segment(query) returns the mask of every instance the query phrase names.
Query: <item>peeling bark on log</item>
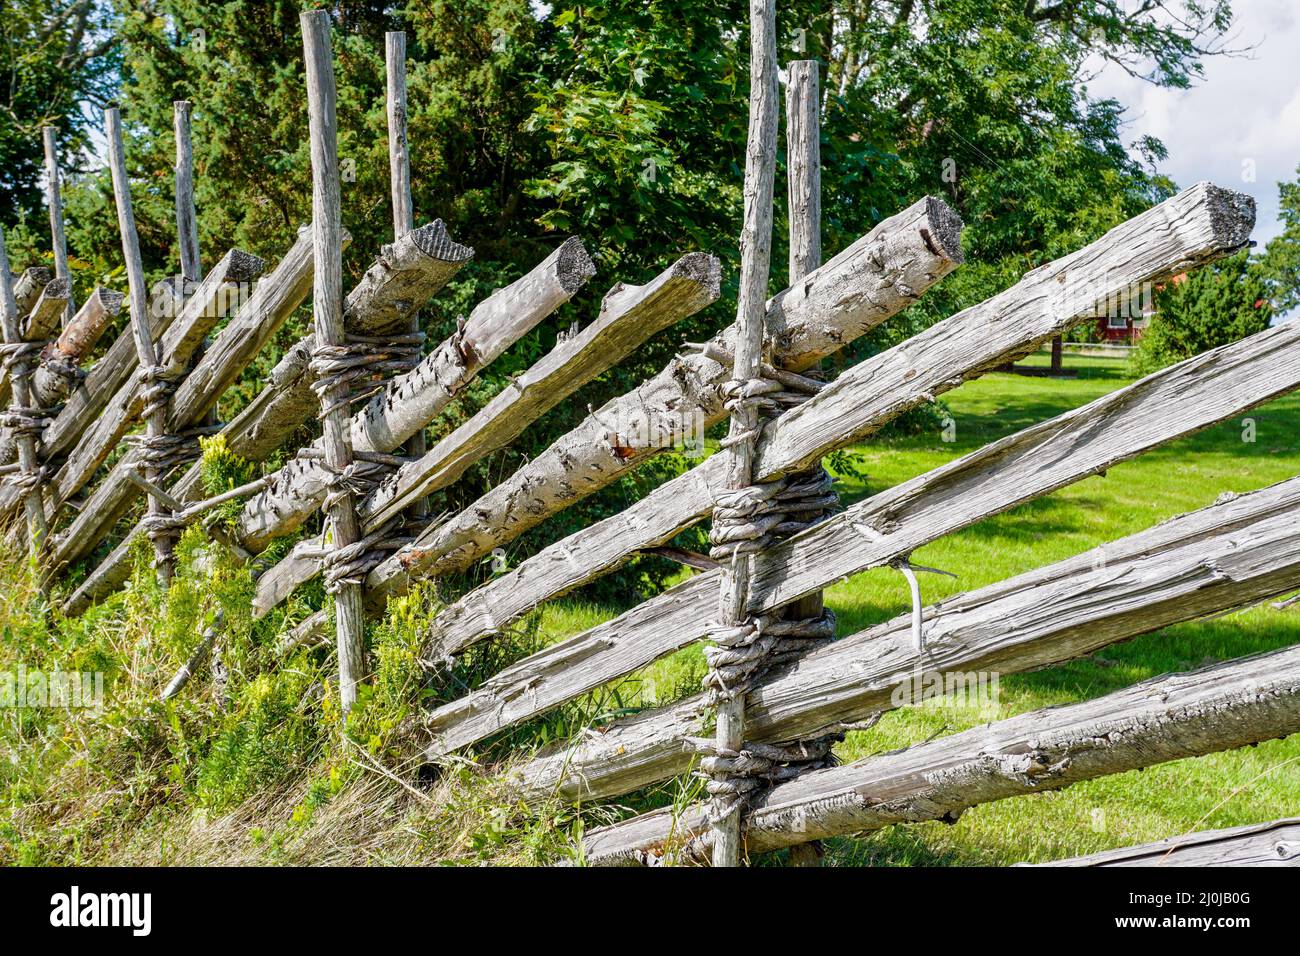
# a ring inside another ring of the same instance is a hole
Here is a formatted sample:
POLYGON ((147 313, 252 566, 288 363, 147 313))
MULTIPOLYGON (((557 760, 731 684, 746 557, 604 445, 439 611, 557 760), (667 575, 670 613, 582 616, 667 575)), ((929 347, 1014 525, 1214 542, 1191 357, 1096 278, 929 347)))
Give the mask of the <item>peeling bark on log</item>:
MULTIPOLYGON (((67 452, 81 437, 84 431, 94 423, 102 410, 124 384, 136 374, 138 363, 132 329, 126 328, 70 394, 62 410, 42 435, 42 453, 44 460, 49 461, 67 452)), ((169 328, 178 312, 171 310, 149 310, 152 314, 148 316, 153 340, 156 344, 169 328)), ((0 493, 0 514, 10 509, 13 504, 0 493)))
MULTIPOLYGON (((107 327, 118 315, 125 297, 120 293, 97 287, 88 299, 69 321, 56 341, 50 345, 42 355, 42 364, 35 372, 33 383, 38 401, 43 407, 51 407, 65 400, 74 384, 65 376, 46 366, 52 361, 76 366, 93 349, 107 327)), ((0 460, 6 460, 5 452, 0 450, 0 460)))
MULTIPOLYGON (((473 250, 449 239, 442 220, 434 220, 387 247, 349 295, 344 310, 347 333, 377 335, 400 332, 410 312, 432 296, 473 256, 473 250), (416 301, 402 298, 407 295, 424 296, 416 301)), ((290 348, 270 374, 266 388, 222 431, 231 450, 250 461, 264 460, 320 408, 307 369, 315 339, 310 333, 290 348)), ((126 547, 118 547, 65 603, 65 613, 80 614, 95 600, 119 588, 129 574, 126 547)), ((197 370, 193 392, 183 385, 173 400, 173 408, 203 405, 199 392, 217 388, 220 377, 197 370)), ((172 489, 200 495, 196 466, 172 489)), ((64 562, 75 559, 62 550, 61 541, 55 543, 64 562)), ((227 351, 218 347, 215 362, 227 351)), ((87 545, 93 548, 102 538, 102 534, 87 545)), ((310 259, 312 245, 307 241, 305 251, 310 259)), ((104 530, 121 518, 119 513, 104 530)), ((127 539, 140 531, 138 525, 127 539)))
MULTIPOLYGON (((258 283, 253 294, 209 345, 170 400, 166 424, 170 432, 179 432, 201 423, 220 397, 306 297, 310 289, 313 269, 310 231, 304 228, 280 264, 258 283)), ((56 539, 50 560, 56 568, 81 558, 103 540, 139 496, 139 488, 128 479, 128 472, 134 470, 139 456, 132 450, 122 457, 96 489, 67 530, 56 539)))
MULTIPOLYGON (((836 448, 865 439, 897 415, 1036 347, 1039 343, 1093 312, 1092 301, 1126 293, 1133 284, 1177 269, 1187 260, 1203 261, 1232 250, 1249 230, 1249 217, 1232 221, 1225 213, 1235 200, 1221 190, 1200 185, 1116 229, 1093 245, 1027 275, 1019 284, 848 370, 819 395, 767 425, 759 443, 757 477, 766 481, 808 466, 836 448), (1060 278, 1091 290, 1081 304, 1052 300, 1060 278), (1143 236, 1142 254, 1122 267, 1118 265, 1137 245, 1143 236), (1167 233, 1168 242, 1155 242, 1155 232, 1167 233)), ((710 459, 641 498, 623 512, 569 535, 447 607, 435 620, 427 655, 437 658, 456 653, 499 630, 537 606, 617 568, 640 551, 660 545, 711 513, 713 499, 723 480, 721 462, 710 459)), ((401 554, 377 568, 371 580, 392 576, 401 585, 401 554)), ((411 549, 428 548, 441 532, 432 528, 411 549)), ((437 551, 411 567, 441 568, 437 551)))
MULTIPOLYGON (((1300 584, 1300 532, 1294 517, 1300 507, 1300 478, 1262 490, 1221 502, 1065 560, 941 602, 925 609, 925 652, 917 655, 909 613, 833 643, 768 678, 751 696, 751 740, 769 742, 797 739, 863 720, 911 702, 920 676, 920 696, 927 696, 926 675, 994 671, 1007 675, 1052 666, 1161 628, 1251 605, 1300 584)), ((698 733, 705 709, 702 695, 610 725, 583 740, 551 749, 520 770, 520 785, 529 798, 554 791, 571 800, 613 797, 684 772, 691 760, 681 738, 698 733)))
MULTIPOLYGON (((463 570, 498 546, 606 486, 672 445, 671 436, 692 435, 699 424, 714 424, 725 416, 718 387, 729 377, 730 369, 700 353, 674 359, 662 372, 628 394, 607 403, 567 435, 459 515, 423 535, 416 543, 372 572, 367 582, 377 600, 403 589, 409 577, 463 570), (611 433, 611 428, 648 430, 648 442, 634 449, 621 443, 632 439, 611 433)), ((793 372, 805 369, 908 306, 960 262, 958 217, 939 200, 927 198, 884 222, 796 285, 773 298, 767 305, 766 330, 774 351, 773 364, 793 372)), ((715 336, 712 342, 730 353, 735 336, 734 325, 715 336)))
MULTIPOLYGON (((955 819, 968 808, 1011 797, 1060 789, 1082 781, 1285 737, 1300 730, 1300 648, 1288 648, 1186 673, 1159 677, 1084 703, 1039 710, 887 754, 876 755, 842 767, 814 771, 774 788, 746 817, 744 839, 749 853, 762 852, 834 836, 868 831, 899 823, 955 819)), ((675 817, 672 811, 657 811, 589 834, 583 842, 588 862, 633 865, 656 862, 667 849, 686 859, 704 857, 709 839, 699 806, 675 817)))
MULTIPOLYGON (((359 513, 365 532, 372 532, 419 499, 454 482, 470 465, 512 441, 532 422, 591 379, 618 363, 649 337, 712 303, 719 293, 720 265, 711 255, 688 254, 647 285, 632 287, 619 286, 607 296, 596 321, 573 337, 561 342, 546 356, 514 380, 474 416, 441 441, 419 461, 404 466, 362 503, 359 513), (372 513, 367 505, 380 509, 372 513)), ((311 578, 317 570, 311 561, 295 555, 289 568, 259 584, 258 604, 264 614, 292 591, 293 586, 311 578)), ((314 466, 308 461, 301 464, 301 474, 314 466)), ((313 480, 323 487, 323 476, 313 480)))
MULTIPOLYGON (((181 374, 206 336, 239 300, 233 294, 261 273, 264 264, 261 259, 238 250, 231 250, 211 272, 185 304, 180 314, 161 337, 156 351, 158 362, 181 374)), ((97 422, 83 434, 51 482, 47 511, 52 520, 67 500, 87 484, 140 416, 144 403, 144 385, 134 377, 122 385, 105 407, 97 422)), ((165 423, 160 420, 159 427, 165 429, 165 423)))
POLYGON ((55 277, 49 268, 41 266, 27 268, 12 282, 12 288, 20 320, 26 317, 50 281, 55 277))
MULTIPOLYGON (((1194 432, 1300 386, 1300 328, 1289 329, 1289 323, 1179 363, 1069 413, 1004 438, 951 463, 882 492, 755 556, 748 611, 755 614, 781 607, 848 576, 904 558, 920 546, 1108 468, 1149 449, 1194 432)), ((716 570, 690 579, 608 622, 517 662, 465 697, 436 709, 427 719, 435 753, 452 751, 621 677, 703 637, 721 574, 716 570), (581 669, 568 666, 576 658, 584 661, 581 669)))
POLYGON ((65 316, 68 305, 71 300, 71 283, 69 279, 56 277, 47 284, 22 323, 22 340, 27 341, 38 341, 46 339, 59 328, 65 316))
MULTIPOLYGON (((525 277, 493 294, 475 308, 460 331, 445 341, 413 370, 394 379, 351 418, 350 426, 351 441, 356 451, 390 452, 428 425, 490 362, 568 300, 596 271, 580 240, 570 238, 525 277)), ((316 511, 324 497, 329 475, 317 459, 296 458, 286 465, 268 490, 247 503, 241 515, 238 539, 243 547, 255 553, 264 549, 272 539, 292 532, 316 511)), ((413 498, 402 504, 403 508, 415 503, 413 498)))
POLYGON ((1190 833, 1139 846, 1117 849, 1038 865, 1049 867, 1137 867, 1158 866, 1181 867, 1230 866, 1282 867, 1300 866, 1300 818, 1292 818, 1217 830, 1190 833))

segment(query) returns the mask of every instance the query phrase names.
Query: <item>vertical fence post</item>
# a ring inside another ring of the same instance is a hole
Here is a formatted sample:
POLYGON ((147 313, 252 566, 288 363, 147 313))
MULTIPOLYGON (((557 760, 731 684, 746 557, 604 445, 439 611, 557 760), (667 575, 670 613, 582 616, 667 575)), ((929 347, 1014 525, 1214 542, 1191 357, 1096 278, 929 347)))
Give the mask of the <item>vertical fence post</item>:
MULTIPOLYGON (((315 264, 313 302, 316 352, 312 359, 324 358, 345 344, 342 310, 342 236, 340 182, 337 149, 336 93, 331 50, 329 13, 323 11, 305 11, 300 14, 306 72, 313 187, 313 235, 315 264)), ((345 715, 356 701, 357 685, 364 672, 364 626, 361 585, 343 581, 330 586, 335 595, 340 701, 345 715)), ((334 475, 343 475, 351 464, 349 385, 337 378, 332 385, 318 389, 322 406, 324 462, 334 475)), ((351 493, 332 493, 327 503, 333 549, 342 549, 359 541, 358 524, 351 493)))
MULTIPOLYGON (((786 139, 789 229, 789 284, 792 288, 821 265, 821 212, 819 95, 819 68, 817 60, 798 60, 787 64, 786 103, 786 139)), ((795 620, 817 618, 824 613, 823 592, 818 591, 798 601, 790 608, 787 616, 795 620)), ((816 842, 790 847, 790 863, 797 866, 816 866, 820 860, 820 846, 816 842)))
MULTIPOLYGON (((778 103, 774 0, 750 0, 751 51, 748 143, 745 169, 743 225, 740 240, 741 264, 732 380, 739 388, 757 377, 761 364, 770 262, 778 103)), ((759 408, 738 398, 732 400, 728 445, 724 452, 728 463, 726 489, 746 489, 752 482, 752 467, 759 408)), ((724 570, 720 591, 719 621, 725 626, 739 626, 749 622, 746 611, 751 559, 739 549, 724 570)), ((744 741, 745 703, 743 690, 720 701, 717 713, 716 746, 720 756, 739 751, 744 741)), ((714 819, 713 866, 735 866, 739 864, 741 808, 735 805, 714 819)))
MULTIPOLYGON (((37 455, 36 445, 39 422, 32 398, 30 353, 24 350, 7 352, 5 359, 10 368, 12 398, 10 426, 16 437, 19 464, 24 484, 29 553, 33 559, 38 559, 48 531, 40 482, 40 465, 37 455)), ((12 349, 22 350, 23 346, 19 325, 18 310, 13 291, 13 282, 3 231, 0 229, 0 316, 2 320, 4 343, 12 349)))
POLYGON ((69 279, 69 296, 62 323, 65 327, 75 313, 75 297, 71 288, 61 196, 61 179, 57 155, 56 132, 55 127, 45 126, 42 130, 47 180, 47 196, 56 276, 69 279))
MULTIPOLYGON (((166 404, 156 393, 168 371, 159 365, 148 307, 145 279, 133 211, 125 159, 119 108, 111 107, 105 111, 107 145, 124 260, 129 285, 130 321, 138 359, 139 375, 145 387, 145 406, 146 442, 143 460, 146 465, 146 478, 155 485, 160 484, 162 475, 150 448, 161 446, 166 441, 166 404)), ((172 564, 172 542, 168 534, 153 535, 158 583, 165 588, 170 583, 172 564)), ((170 513, 167 504, 156 495, 150 494, 148 514, 152 520, 161 521, 170 513)))
POLYGON ((174 102, 174 127, 176 154, 175 173, 175 208, 181 267, 188 293, 203 279, 194 196, 193 165, 191 138, 191 103, 182 100, 174 102))
MULTIPOLYGON (((400 30, 385 34, 385 50, 387 85, 386 110, 387 116, 394 237, 395 242, 414 228, 409 151, 407 136, 407 96, 405 67, 406 51, 406 34, 400 30)), ((424 430, 420 429, 405 442, 404 449, 407 456, 414 459, 422 457, 427 451, 424 430)), ((420 498, 409 509, 410 515, 418 520, 427 517, 427 499, 420 498)), ((419 313, 411 314, 409 331, 416 334, 422 330, 419 313)))

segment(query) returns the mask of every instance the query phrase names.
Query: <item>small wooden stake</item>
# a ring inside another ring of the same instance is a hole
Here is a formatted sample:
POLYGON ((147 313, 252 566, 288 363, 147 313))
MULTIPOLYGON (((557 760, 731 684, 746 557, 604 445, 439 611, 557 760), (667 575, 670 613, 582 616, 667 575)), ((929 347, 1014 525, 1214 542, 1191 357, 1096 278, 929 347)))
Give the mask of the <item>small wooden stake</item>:
POLYGON ((202 273, 194 195, 192 150, 190 132, 190 102, 174 101, 174 128, 176 152, 175 177, 175 206, 182 275, 190 288, 202 280, 202 273))
MULTIPOLYGON (((0 316, 5 344, 15 345, 21 342, 17 305, 13 292, 13 284, 3 231, 0 229, 0 316)), ((40 484, 27 491, 25 499, 25 511, 28 525, 29 553, 34 559, 39 557, 48 532, 40 484)), ((11 378, 13 401, 20 408, 31 409, 31 363, 24 361, 13 365, 11 378)), ((36 437, 29 432, 19 431, 17 435, 18 458, 21 472, 28 475, 36 474, 40 467, 36 449, 36 437)))
MULTIPOLYGON (((336 92, 332 60, 329 13, 322 11, 303 11, 300 16, 304 44, 313 182, 313 230, 315 265, 313 306, 316 347, 343 345, 344 339, 342 308, 342 236, 340 186, 337 151, 336 92)), ((357 699, 357 684, 365 669, 364 624, 361 587, 346 583, 335 594, 340 696, 342 711, 346 714, 357 699)), ((330 469, 340 473, 352 463, 346 383, 341 383, 321 397, 322 407, 334 408, 324 420, 323 437, 325 460, 330 469)), ((359 540, 354 501, 345 494, 329 511, 333 548, 341 549, 359 540)))
MULTIPOLYGON (((407 136, 407 99, 405 66, 406 40, 405 31, 386 32, 387 116, 389 144, 390 173, 395 241, 414 228, 409 152, 407 136)), ((428 450, 423 427, 407 439, 404 445, 405 455, 418 461, 428 450)), ((418 498, 407 511, 413 519, 422 520, 428 517, 427 498, 418 498)), ((416 312, 410 316, 410 332, 415 333, 421 331, 420 315, 416 312)))
MULTIPOLYGON (((751 49, 750 110, 744 191, 744 218, 740 241, 741 259, 733 372, 733 381, 744 382, 758 376, 762 355, 770 262, 777 125, 778 82, 776 53, 774 0, 750 0, 751 49)), ((732 413, 729 436, 734 442, 724 453, 728 456, 727 490, 746 489, 751 483, 755 443, 752 436, 758 425, 758 408, 742 406, 732 413)), ((749 560, 736 560, 724 569, 720 592, 720 620, 729 626, 745 623, 750 569, 749 560)), ((742 694, 718 706, 715 743, 720 751, 739 751, 744 741, 744 698, 742 694)), ((731 867, 740 865, 740 814, 737 810, 714 823, 713 865, 731 867)))
MULTIPOLYGON (((140 371, 152 368, 158 363, 148 309, 147 290, 129 189, 119 109, 111 107, 105 111, 106 134, 124 261, 128 278, 131 326, 140 371)), ((171 582, 172 546, 164 537, 154 541, 158 583, 165 588, 171 582)), ((158 408, 146 416, 146 434, 148 438, 162 438, 165 434, 166 409, 158 408)), ((149 502, 149 515, 160 516, 167 512, 166 504, 151 495, 149 502)), ((145 477, 159 485, 162 476, 157 468, 150 468, 145 477)))
MULTIPOLYGON (((57 277, 70 279, 61 196, 61 180, 56 147, 56 131, 54 127, 42 127, 42 131, 47 177, 47 200, 49 211, 53 250, 57 277)), ((70 321, 76 311, 73 291, 70 287, 63 325, 70 321)))

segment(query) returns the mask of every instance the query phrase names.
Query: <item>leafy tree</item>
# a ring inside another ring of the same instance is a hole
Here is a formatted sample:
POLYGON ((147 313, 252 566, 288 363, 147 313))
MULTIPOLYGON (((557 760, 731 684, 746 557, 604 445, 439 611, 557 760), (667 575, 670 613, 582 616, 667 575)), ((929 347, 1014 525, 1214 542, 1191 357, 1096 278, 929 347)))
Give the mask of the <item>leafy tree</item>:
POLYGON ((1140 340, 1134 361, 1137 371, 1146 374, 1216 347, 1234 342, 1268 328, 1273 312, 1268 297, 1268 287, 1259 261, 1244 251, 1236 255, 1188 274, 1185 281, 1168 284, 1154 295, 1155 313, 1140 340))
POLYGON ((0 115, 5 119, 0 125, 0 222, 7 226, 43 208, 42 180, 43 150, 40 126, 55 125, 60 133, 61 164, 73 169, 84 145, 90 119, 86 106, 103 105, 115 88, 119 63, 115 37, 108 31, 109 10, 92 0, 5 0, 0 6, 0 115))
POLYGON ((1300 306, 1300 168, 1297 168, 1297 181, 1280 183, 1280 218, 1284 227, 1283 232, 1268 243, 1263 260, 1263 267, 1269 282, 1273 308, 1280 313, 1288 312, 1300 306))
MULTIPOLYGON (((561 313, 492 366, 434 427, 449 429, 553 343, 558 331, 593 314, 613 281, 643 282, 684 252, 705 250, 723 258, 724 287, 719 303, 652 342, 548 415, 511 448, 470 471, 440 506, 458 508, 597 405, 660 367, 682 339, 709 334, 733 315, 748 86, 748 48, 743 0, 609 0, 536 6, 527 0, 413 0, 404 7, 363 0, 333 2, 344 223, 354 238, 344 268, 355 279, 391 236, 384 108, 383 32, 406 29, 414 205, 420 220, 442 217, 455 237, 475 247, 476 259, 421 314, 434 341, 487 292, 525 272, 568 234, 580 233, 601 268, 597 278, 561 313)), ((944 196, 964 216, 967 264, 908 311, 852 347, 850 358, 877 350, 1005 287, 1029 269, 1078 247, 1169 193, 1174 185, 1150 170, 1164 153, 1157 141, 1123 142, 1120 105, 1088 97, 1085 67, 1100 57, 1164 86, 1186 86, 1230 23, 1228 0, 1197 0, 1172 18, 1150 3, 1126 11, 1110 0, 792 0, 779 5, 782 58, 817 58, 823 63, 823 239, 828 258, 889 215, 929 193, 944 196)), ((142 245, 151 278, 173 272, 178 258, 170 209, 172 100, 192 99, 201 245, 209 262, 233 244, 275 260, 310 214, 310 172, 297 0, 116 0, 123 104, 142 245)), ((69 186, 67 201, 72 250, 104 274, 120 257, 103 177, 88 176, 69 186)), ((535 531, 522 548, 622 506, 638 487, 632 479, 535 531)), ((254 394, 276 352, 270 351, 222 404, 227 417, 254 394)), ((772 292, 784 286, 784 189, 779 181, 772 292)), ((306 327, 306 310, 277 340, 281 346, 306 327)))

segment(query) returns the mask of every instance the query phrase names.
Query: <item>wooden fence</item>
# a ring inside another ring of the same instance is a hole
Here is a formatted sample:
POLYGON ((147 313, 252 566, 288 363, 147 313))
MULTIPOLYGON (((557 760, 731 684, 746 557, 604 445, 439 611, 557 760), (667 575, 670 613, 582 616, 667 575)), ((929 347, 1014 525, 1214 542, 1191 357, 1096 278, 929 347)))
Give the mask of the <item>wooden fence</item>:
MULTIPOLYGON (((690 343, 658 374, 606 404, 459 513, 430 520, 424 502, 642 345, 717 300, 721 276, 716 257, 691 252, 644 285, 614 284, 590 323, 566 337, 457 429, 426 446, 425 430, 480 371, 564 304, 597 272, 580 238, 568 238, 531 271, 479 303, 444 342, 425 350, 417 314, 474 254, 437 220, 416 227, 410 201, 403 34, 386 40, 394 238, 351 291, 343 295, 331 51, 327 14, 303 13, 314 181, 313 219, 274 267, 234 249, 203 273, 193 203, 189 103, 176 103, 178 278, 145 290, 116 111, 105 118, 128 285, 129 325, 92 366, 82 369, 125 297, 99 288, 77 308, 69 285, 53 131, 45 131, 55 275, 38 267, 12 277, 0 237, 4 347, 0 506, 52 581, 119 533, 114 549, 61 603, 75 616, 125 583, 133 540, 149 537, 165 583, 177 534, 222 502, 245 499, 233 531, 209 530, 245 561, 323 512, 326 528, 259 575, 253 613, 260 619, 318 573, 335 596, 340 687, 346 707, 365 671, 364 622, 414 582, 461 571, 694 434, 731 417, 724 449, 612 517, 576 531, 447 604, 427 633, 423 658, 432 675, 472 647, 502 638, 527 613, 648 553, 670 554, 700 572, 620 616, 512 663, 459 698, 423 713, 401 731, 412 752, 439 761, 705 640, 711 667, 703 694, 602 725, 541 752, 511 772, 522 799, 606 800, 700 769, 712 798, 683 812, 656 811, 586 834, 587 862, 617 864, 707 861, 731 866, 743 855, 904 822, 949 818, 985 802, 1300 732, 1300 652, 1293 648, 1148 682, 1086 703, 1017 717, 845 766, 833 765, 836 736, 920 699, 898 695, 923 677, 977 670, 1011 673, 1056 664, 1160 627, 1249 606, 1300 587, 1300 478, 1224 501, 1076 557, 928 607, 909 559, 915 549, 1300 387, 1300 325, 1291 322, 1185 361, 841 510, 819 461, 948 390, 1038 349, 1136 289, 1233 254, 1247 245, 1255 214, 1250 198, 1203 182, 1183 191, 992 297, 825 381, 818 363, 902 311, 961 263, 959 217, 938 198, 924 197, 821 263, 816 63, 788 64, 786 131, 791 217, 789 288, 766 301, 778 108, 771 2, 753 0, 750 140, 738 319, 705 343, 690 343), (836 641, 821 589, 860 570, 894 566, 912 584, 913 613, 836 641), (214 433, 249 461, 264 461, 315 414, 324 434, 271 475, 204 500, 197 439, 214 433), (286 352, 255 399, 228 424, 212 419, 218 401, 310 293, 315 328, 286 352), (664 548, 683 528, 714 521, 709 556, 664 548), (105 466, 123 439, 133 448, 105 466)), ((1125 866, 1160 859, 1251 863, 1296 861, 1293 820, 1064 863, 1125 866)), ((278 649, 330 643, 324 609, 283 633, 278 649)), ((218 621, 162 695, 176 695, 222 639, 218 621)))

